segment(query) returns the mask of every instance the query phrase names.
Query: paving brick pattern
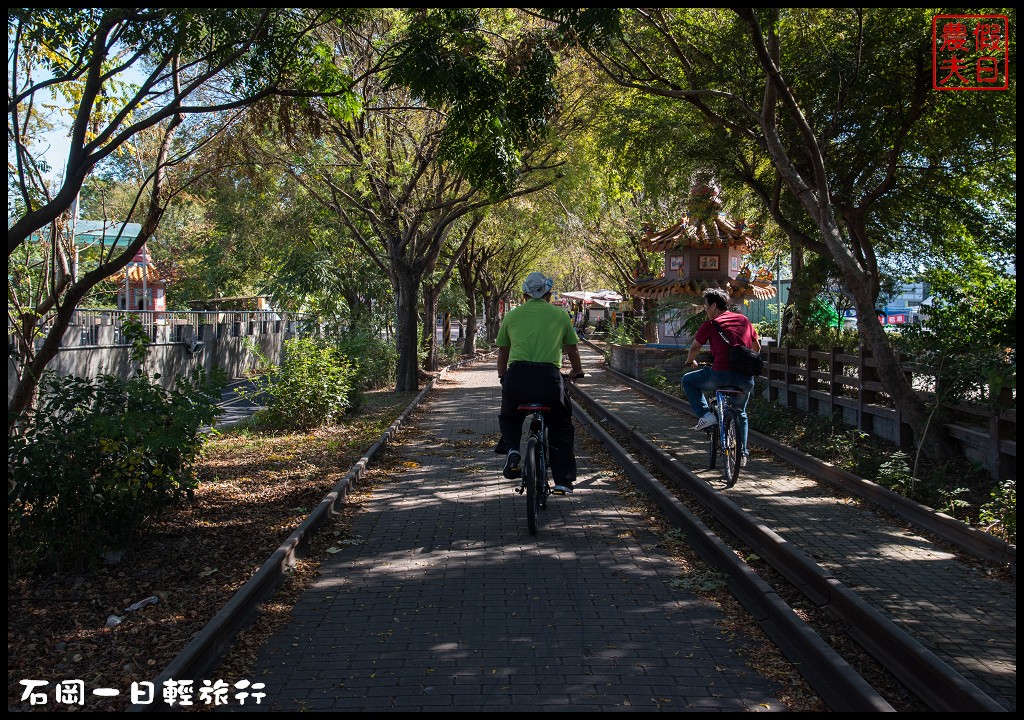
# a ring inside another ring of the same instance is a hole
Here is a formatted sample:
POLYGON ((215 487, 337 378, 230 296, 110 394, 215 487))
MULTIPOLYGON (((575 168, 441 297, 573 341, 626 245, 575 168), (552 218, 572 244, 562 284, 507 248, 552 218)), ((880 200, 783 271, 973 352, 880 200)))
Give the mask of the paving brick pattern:
POLYGON ((753 446, 750 461, 735 487, 726 490, 719 470, 706 470, 707 433, 692 430, 694 417, 651 402, 645 395, 622 384, 605 380, 597 352, 582 350, 589 373, 580 386, 598 402, 679 458, 682 462, 781 535, 790 540, 954 669, 1009 710, 1016 709, 1016 586, 998 579, 977 564, 964 562, 948 550, 907 527, 898 524, 850 499, 837 499, 832 492, 766 452, 753 446))
POLYGON ((492 710, 785 711, 777 684, 752 670, 744 663, 745 641, 722 629, 719 609, 671 582, 681 570, 658 546, 643 519, 625 506, 599 460, 582 453, 576 494, 551 498, 538 537, 531 537, 526 530, 525 501, 500 474, 501 459, 491 451, 497 436, 498 386, 492 362, 450 373, 438 384, 398 438, 405 469, 380 482, 354 521, 351 542, 322 565, 320 577, 295 606, 291 622, 264 646, 251 680, 265 682, 267 697, 261 706, 230 707, 225 710, 471 711, 492 710))

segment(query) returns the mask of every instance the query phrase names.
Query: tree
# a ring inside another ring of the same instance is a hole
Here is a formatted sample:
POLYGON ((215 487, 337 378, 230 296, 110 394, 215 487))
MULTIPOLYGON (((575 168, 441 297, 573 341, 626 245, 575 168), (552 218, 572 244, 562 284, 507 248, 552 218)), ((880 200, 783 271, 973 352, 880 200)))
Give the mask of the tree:
POLYGON ((439 271, 432 276, 425 278, 422 284, 423 310, 422 331, 423 347, 427 353, 424 365, 426 370, 436 370, 436 320, 438 313, 438 306, 442 293, 447 286, 459 261, 472 241, 482 221, 483 214, 478 212, 456 224, 453 233, 453 241, 447 244, 447 253, 442 253, 439 271))
POLYGON ((475 237, 470 242, 466 249, 459 257, 456 264, 457 266, 459 282, 467 302, 467 312, 465 320, 466 331, 462 353, 468 356, 474 355, 476 351, 476 339, 478 331, 479 297, 482 287, 482 274, 491 260, 498 253, 498 247, 493 244, 488 244, 475 237))
MULTIPOLYGON (((548 14, 563 21, 563 31, 580 30, 580 43, 609 77, 623 86, 689 106, 733 154, 736 167, 749 157, 749 187, 757 184, 781 229, 804 246, 817 249, 835 262, 858 311, 860 336, 876 358, 884 387, 921 442, 927 442, 933 455, 945 456, 949 446, 934 435, 924 436, 928 411, 900 369, 898 357, 881 326, 872 320, 881 282, 878 252, 924 239, 927 235, 907 220, 927 208, 937 212, 922 225, 950 229, 953 214, 939 206, 955 205, 959 222, 981 233, 996 220, 988 208, 1009 203, 1013 177, 1007 174, 1006 156, 1015 143, 1015 92, 1002 93, 937 93, 931 89, 930 17, 925 10, 741 9, 627 10, 594 42, 595 24, 572 10, 554 9, 548 14), (964 113, 967 94, 973 112, 964 113), (821 49, 807 52, 809 42, 821 49), (968 177, 960 169, 972 167, 968 177)), ((944 240, 932 234, 930 252, 944 240)), ((1015 56, 1011 38, 1011 67, 1015 56)))
MULTIPOLYGON (((621 145, 614 133, 605 136, 615 110, 595 110, 598 121, 585 131, 586 141, 578 142, 564 179, 559 185, 558 206, 568 230, 563 236, 563 245, 578 248, 586 257, 577 264, 590 270, 586 281, 581 277, 571 289, 582 290, 610 287, 627 297, 629 288, 637 278, 651 276, 660 268, 661 256, 646 252, 640 242, 652 220, 667 219, 671 215, 661 193, 652 192, 629 178, 635 164, 642 164, 646 158, 633 154, 627 144, 621 145)), ((645 335, 652 340, 657 340, 653 301, 641 300, 637 309, 645 322, 645 335)))
MULTIPOLYGON (((364 115, 350 120, 338 119, 314 102, 310 113, 298 113, 288 119, 294 129, 288 155, 278 154, 274 161, 286 164, 311 197, 331 211, 392 284, 396 299, 398 367, 396 390, 409 391, 418 388, 419 300, 424 281, 434 272, 441 254, 456 228, 463 228, 448 257, 454 263, 472 238, 476 223, 458 224, 492 205, 539 190, 554 181, 550 157, 528 149, 516 153, 520 165, 512 177, 488 183, 476 148, 480 141, 466 134, 466 112, 456 101, 420 82, 405 64, 409 53, 418 53, 423 33, 432 31, 431 13, 415 13, 408 32, 400 15, 384 9, 358 31, 337 37, 338 55, 364 72, 355 87, 365 107, 364 115), (394 62, 389 82, 369 69, 387 67, 394 62), (422 96, 411 94, 400 83, 411 83, 422 96), (314 132, 319 141, 308 142, 314 132)), ((513 108, 533 91, 523 85, 518 96, 514 91, 518 84, 507 77, 520 59, 493 34, 497 46, 486 48, 496 56, 472 68, 449 67, 468 94, 476 83, 487 83, 509 99, 504 108, 513 108)), ((469 41, 478 51, 483 49, 478 40, 487 35, 478 18, 448 39, 457 46, 469 41)), ((519 136, 520 143, 539 141, 539 135, 519 136)), ((447 61, 452 54, 432 46, 447 61)), ((498 143, 499 136, 491 133, 490 139, 498 143)), ((445 79, 434 71, 433 80, 445 79)))
POLYGON ((350 79, 325 59, 315 33, 326 23, 358 16, 357 10, 247 9, 44 8, 11 10, 8 15, 10 84, 8 89, 9 204, 13 201, 14 220, 9 226, 8 262, 31 237, 39 238, 49 257, 46 291, 31 307, 8 294, 19 336, 21 359, 19 381, 9 405, 9 433, 32 399, 40 375, 56 352, 76 307, 95 285, 126 266, 155 231, 173 193, 167 185, 172 166, 195 148, 182 140, 200 143, 233 119, 233 112, 262 98, 282 94, 300 97, 329 96, 338 114, 355 109, 343 100, 350 97, 350 79), (95 268, 76 277, 71 268, 73 220, 69 212, 91 172, 118 153, 134 153, 143 177, 130 218, 141 220, 142 232, 131 244, 103 248, 95 268), (55 183, 38 154, 40 130, 45 129, 47 100, 55 97, 70 113, 69 147, 63 175, 55 183), (49 316, 50 329, 38 350, 33 338, 42 318, 49 316), (136 150, 147 144, 153 151, 147 155, 136 150))

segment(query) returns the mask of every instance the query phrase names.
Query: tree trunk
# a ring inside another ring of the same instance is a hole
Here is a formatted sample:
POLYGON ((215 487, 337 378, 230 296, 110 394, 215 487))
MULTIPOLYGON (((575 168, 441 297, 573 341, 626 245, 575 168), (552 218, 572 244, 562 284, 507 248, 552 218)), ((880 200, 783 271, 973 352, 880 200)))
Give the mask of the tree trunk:
POLYGON ((440 287, 433 287, 428 283, 424 283, 422 288, 423 302, 423 315, 421 345, 426 351, 423 366, 425 370, 432 371, 437 369, 436 327, 437 323, 437 309, 440 287))
MULTIPOLYGON (((789 284, 789 295, 786 299, 786 306, 782 311, 782 337, 797 335, 803 329, 807 321, 803 314, 802 309, 808 306, 821 287, 810 287, 807 276, 803 271, 804 267, 804 249, 795 243, 790 246, 789 259, 789 264, 792 275, 789 284)), ((782 345, 782 338, 779 338, 779 344, 782 345)))
POLYGON ((499 316, 499 296, 495 293, 488 295, 486 302, 487 311, 486 332, 487 339, 491 342, 495 342, 500 325, 501 318, 499 316))
POLYGON ((929 408, 913 388, 883 327, 876 317, 874 299, 863 296, 862 292, 854 291, 860 337, 871 352, 877 367, 881 383, 892 400, 902 419, 913 430, 915 443, 923 446, 930 457, 945 460, 953 455, 951 443, 941 422, 928 424, 929 408), (924 434, 926 426, 929 430, 924 434))
POLYGON ((419 279, 407 268, 394 268, 396 282, 396 347, 398 354, 396 378, 396 392, 411 392, 419 389, 419 371, 418 360, 419 336, 417 305, 417 299, 419 287, 419 279))
POLYGON ((465 329, 463 350, 463 354, 467 356, 471 356, 475 355, 476 349, 475 345, 477 332, 477 301, 475 292, 467 294, 468 312, 465 323, 465 329))
POLYGON ((480 271, 489 255, 478 252, 472 244, 462 255, 457 263, 460 285, 467 300, 468 312, 465 322, 465 331, 462 338, 463 342, 462 354, 471 357, 475 355, 476 349, 478 298, 478 284, 480 284, 480 271))
POLYGON ((641 310, 645 319, 644 330, 644 341, 647 343, 659 343, 658 325, 654 316, 655 306, 655 301, 647 299, 643 299, 641 305, 641 310))

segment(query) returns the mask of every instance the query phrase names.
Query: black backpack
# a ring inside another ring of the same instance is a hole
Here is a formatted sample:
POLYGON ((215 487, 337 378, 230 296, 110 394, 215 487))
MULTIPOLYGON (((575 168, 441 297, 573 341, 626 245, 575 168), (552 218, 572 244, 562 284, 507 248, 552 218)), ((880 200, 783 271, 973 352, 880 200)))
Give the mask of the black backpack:
POLYGON ((745 375, 757 377, 763 373, 763 359, 759 353, 743 345, 731 343, 715 320, 712 324, 729 347, 729 353, 728 357, 730 368, 745 375))

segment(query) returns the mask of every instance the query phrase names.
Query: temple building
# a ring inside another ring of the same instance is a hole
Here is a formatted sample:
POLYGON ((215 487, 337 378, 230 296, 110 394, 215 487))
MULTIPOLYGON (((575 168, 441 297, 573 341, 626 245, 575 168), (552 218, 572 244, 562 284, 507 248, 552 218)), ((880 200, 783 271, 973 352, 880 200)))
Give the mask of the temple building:
MULTIPOLYGON (((716 191, 709 185, 703 183, 695 186, 690 195, 686 212, 680 221, 665 229, 656 231, 650 226, 645 226, 645 235, 640 243, 647 251, 664 253, 664 272, 660 278, 637 278, 627 291, 632 297, 665 303, 689 300, 697 304, 703 292, 708 287, 727 289, 733 304, 740 305, 746 297, 762 300, 774 297, 773 273, 762 269, 753 275, 743 257, 757 246, 758 240, 749 233, 749 228, 743 219, 733 221, 719 212, 721 204, 716 191)), ((679 338, 678 328, 683 318, 677 316, 659 324, 660 340, 689 344, 689 338, 679 338)))

